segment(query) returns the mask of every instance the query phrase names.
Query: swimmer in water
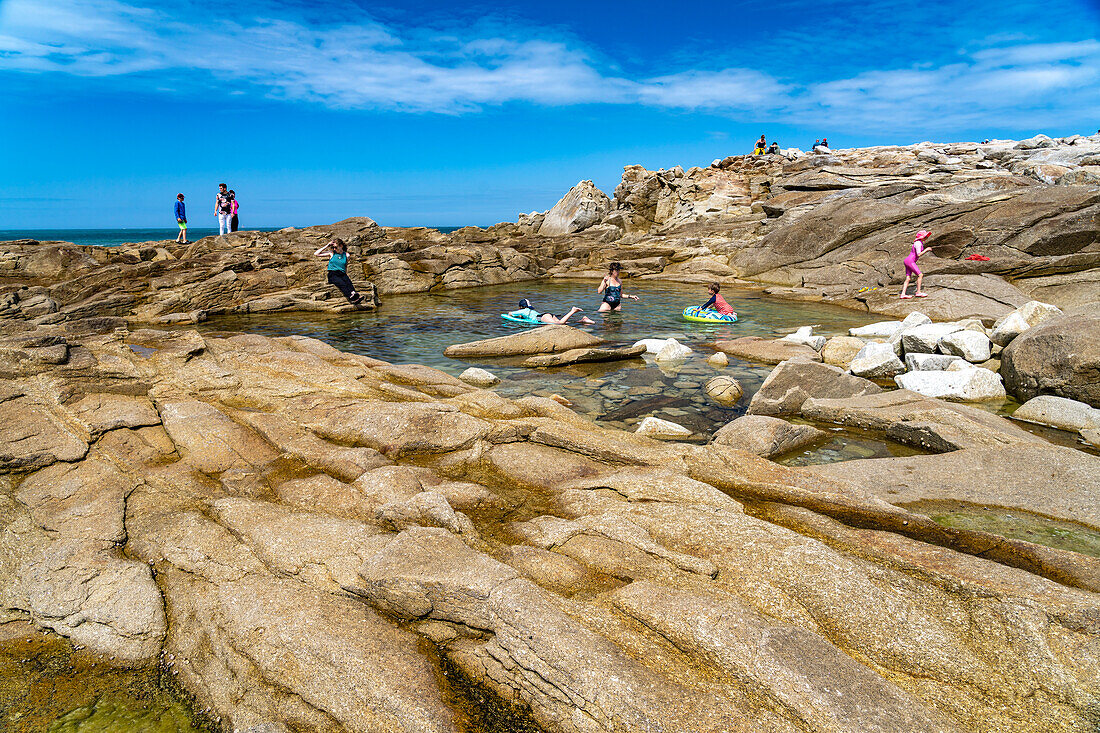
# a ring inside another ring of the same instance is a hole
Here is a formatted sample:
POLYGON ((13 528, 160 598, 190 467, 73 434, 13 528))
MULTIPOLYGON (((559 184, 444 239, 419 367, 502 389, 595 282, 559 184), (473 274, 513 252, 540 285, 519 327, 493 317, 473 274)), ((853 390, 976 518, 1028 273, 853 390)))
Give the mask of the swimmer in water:
POLYGON ((603 278, 597 292, 604 296, 599 307, 599 312, 621 311, 621 299, 627 298, 639 301, 639 297, 622 293, 622 281, 620 280, 621 266, 620 262, 611 262, 609 268, 609 274, 603 278))

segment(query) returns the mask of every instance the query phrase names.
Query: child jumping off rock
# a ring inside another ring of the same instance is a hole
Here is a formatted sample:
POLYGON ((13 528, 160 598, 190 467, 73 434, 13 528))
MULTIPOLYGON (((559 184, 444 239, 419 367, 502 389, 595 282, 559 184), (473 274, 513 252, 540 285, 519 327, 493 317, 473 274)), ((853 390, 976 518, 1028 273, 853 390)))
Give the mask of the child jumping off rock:
MULTIPOLYGON (((541 321, 542 323, 554 325, 565 325, 574 314, 583 311, 578 307, 572 307, 565 315, 560 317, 550 313, 540 313, 532 308, 528 299, 522 299, 519 304, 521 309, 515 311, 511 311, 508 315, 521 318, 526 318, 541 321)), ((582 315, 580 319, 582 323, 590 325, 596 322, 582 315)))
POLYGON ((913 297, 928 297, 921 289, 923 274, 917 265, 917 260, 932 248, 924 246, 924 242, 932 233, 926 230, 921 230, 916 235, 910 252, 903 262, 906 274, 902 290, 898 298, 909 299, 913 297), (917 278, 914 296, 906 293, 910 280, 913 275, 917 278))

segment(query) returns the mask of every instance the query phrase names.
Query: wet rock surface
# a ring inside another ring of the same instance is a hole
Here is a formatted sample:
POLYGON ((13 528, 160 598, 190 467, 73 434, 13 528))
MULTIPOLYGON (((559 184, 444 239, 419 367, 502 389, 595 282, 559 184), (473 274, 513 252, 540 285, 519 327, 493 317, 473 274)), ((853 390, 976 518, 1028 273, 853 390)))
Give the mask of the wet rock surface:
MULTIPOLYGON (((439 660, 487 699, 546 731, 1051 730, 1087 731, 1098 687, 1096 606, 1088 559, 1063 551, 1026 553, 1029 543, 994 545, 985 534, 946 529, 894 503, 911 496, 952 495, 977 482, 969 501, 1008 499, 1029 510, 1094 524, 1095 456, 1048 446, 1001 417, 902 392, 827 399, 804 395, 796 411, 836 411, 835 420, 878 421, 887 431, 916 422, 939 432, 942 450, 967 447, 959 434, 1001 444, 910 460, 927 491, 879 492, 904 466, 864 477, 858 460, 847 477, 787 468, 730 446, 671 443, 597 426, 546 397, 511 401, 431 369, 344 354, 311 339, 130 330, 113 322, 66 339, 70 351, 111 367, 110 392, 92 367, 77 373, 62 363, 10 381, 8 391, 34 408, 10 413, 10 425, 38 425, 35 457, 5 462, 0 478, 0 590, 5 618, 27 619, 121 662, 170 664, 183 688, 231 730, 470 731, 444 684, 439 660), (1081 488, 1052 499, 1066 476, 1081 488)), ((788 362, 789 368, 827 370, 829 380, 860 380, 819 362, 788 362)), ((773 426, 747 431, 746 440, 769 434, 777 447, 784 439, 773 426)))

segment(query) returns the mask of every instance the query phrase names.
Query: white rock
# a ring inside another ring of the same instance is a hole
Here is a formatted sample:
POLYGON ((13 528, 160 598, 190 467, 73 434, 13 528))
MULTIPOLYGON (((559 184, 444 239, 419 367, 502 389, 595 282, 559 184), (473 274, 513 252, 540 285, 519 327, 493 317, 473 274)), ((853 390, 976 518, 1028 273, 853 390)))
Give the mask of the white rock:
POLYGON ((693 352, 690 348, 681 344, 675 339, 670 338, 666 342, 664 346, 658 351, 655 357, 657 362, 673 362, 683 360, 693 352))
POLYGON ((475 386, 482 387, 489 387, 501 382, 501 379, 486 370, 475 367, 470 367, 464 371, 459 375, 459 379, 475 386))
POLYGON ((905 329, 901 334, 901 344, 905 353, 935 353, 940 340, 952 333, 962 329, 955 323, 929 323, 905 329))
POLYGON ((664 339, 650 338, 640 340, 634 343, 632 346, 645 345, 646 349, 646 353, 652 354, 656 354, 665 346, 669 339, 664 339))
POLYGON ((942 353, 961 357, 972 363, 979 363, 988 360, 991 355, 991 342, 985 334, 972 330, 963 330, 945 336, 939 343, 938 348, 942 353))
POLYGON ((820 335, 816 336, 812 334, 813 326, 804 326, 799 328, 793 333, 779 339, 790 342, 808 346, 816 351, 820 351, 826 342, 826 337, 820 335))
POLYGON ((723 352, 717 352, 706 359, 707 362, 713 366, 720 367, 726 367, 729 363, 728 356, 723 352))
POLYGON ((857 354, 849 366, 849 371, 856 376, 867 377, 888 377, 893 376, 905 370, 905 366, 894 351, 893 346, 888 343, 872 342, 865 345, 857 354))
POLYGON ((1061 429, 1079 432, 1092 429, 1100 429, 1100 409, 1094 408, 1085 403, 1065 398, 1049 395, 1040 395, 1027 401, 1016 410, 1012 417, 1019 420, 1053 426, 1061 429))
POLYGON ((951 365, 956 362, 963 361, 961 357, 949 355, 937 354, 911 353, 905 356, 905 364, 909 371, 942 371, 947 369, 951 365))
POLYGON ((862 327, 853 328, 849 329, 849 335, 864 338, 889 338, 900 332, 906 327, 902 321, 886 321, 873 323, 862 327))
POLYGON ((998 321, 994 326, 991 336, 993 342, 1003 347, 1021 333, 1049 318, 1062 315, 1063 311, 1055 306, 1037 301, 1029 301, 998 321))
POLYGON ((902 320, 902 323, 904 327, 908 328, 932 323, 932 319, 926 315, 917 311, 913 311, 902 320))
POLYGON ((897 386, 927 396, 967 402, 1002 400, 1006 397, 1006 392, 999 375, 987 369, 975 367, 954 371, 929 371, 911 372, 894 377, 897 386))
POLYGON ((640 424, 635 433, 657 438, 678 438, 690 436, 692 431, 680 425, 673 422, 651 416, 647 416, 640 424))

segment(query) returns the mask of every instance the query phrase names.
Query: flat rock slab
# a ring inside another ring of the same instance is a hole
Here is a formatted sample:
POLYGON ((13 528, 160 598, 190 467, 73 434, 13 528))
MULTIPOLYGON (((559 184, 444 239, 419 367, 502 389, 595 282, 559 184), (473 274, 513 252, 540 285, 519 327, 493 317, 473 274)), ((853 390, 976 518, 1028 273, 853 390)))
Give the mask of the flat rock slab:
POLYGON ((531 357, 525 360, 521 366, 528 367, 547 367, 562 366, 580 363, 616 361, 639 357, 646 352, 646 345, 637 344, 631 346, 604 348, 579 348, 553 354, 544 354, 531 357))
POLYGON ((893 440, 934 452, 945 452, 968 448, 1029 444, 1047 444, 1043 440, 1029 433, 1007 419, 978 408, 927 397, 905 389, 844 399, 806 399, 800 413, 807 418, 881 432, 893 440))
POLYGON ((1040 395, 1029 400, 1018 408, 1012 415, 1013 419, 1048 425, 1070 431, 1084 431, 1090 429, 1100 429, 1100 410, 1081 402, 1051 395, 1040 395))
POLYGON ((854 482, 892 503, 899 504, 924 500, 957 500, 975 504, 1008 507, 1078 522, 1100 528, 1100 458, 1077 450, 1046 444, 969 448, 937 456, 916 456, 857 460, 807 467, 809 471, 833 478, 854 482))
POLYGON ((573 327, 562 325, 548 325, 525 332, 449 346, 444 351, 444 355, 457 358, 464 357, 497 357, 542 354, 548 354, 596 346, 603 343, 602 339, 573 327))
MULTIPOLYGON (((978 318, 989 324, 1030 300, 1025 293, 996 275, 988 274, 964 274, 958 275, 935 274, 924 277, 923 288, 930 294, 920 302, 921 311, 936 321, 952 321, 971 317, 978 318)), ((875 291, 862 299, 870 312, 901 317, 909 313, 913 306, 913 300, 902 300, 897 297, 899 287, 875 291)))
POLYGON ((821 361, 820 353, 808 346, 778 339, 774 340, 764 339, 760 337, 751 336, 725 341, 718 341, 715 345, 718 350, 730 355, 751 361, 775 364, 794 358, 803 358, 813 361, 821 361))

